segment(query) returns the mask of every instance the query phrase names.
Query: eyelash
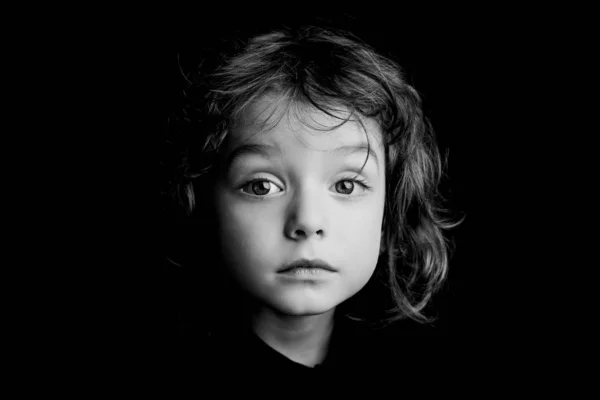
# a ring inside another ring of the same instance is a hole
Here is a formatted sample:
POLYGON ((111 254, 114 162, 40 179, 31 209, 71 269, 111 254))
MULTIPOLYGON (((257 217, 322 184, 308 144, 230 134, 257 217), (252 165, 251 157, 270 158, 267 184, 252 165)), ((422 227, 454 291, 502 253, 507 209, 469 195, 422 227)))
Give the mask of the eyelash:
MULTIPOLYGON (((346 178, 338 180, 336 183, 344 181, 348 181, 359 184, 364 190, 370 190, 371 186, 367 184, 365 180, 361 178, 346 178)), ((276 184, 267 178, 258 177, 249 181, 248 181, 241 186, 240 190, 251 184, 258 182, 267 181, 277 186, 276 184)), ((248 193, 242 192, 245 194, 256 197, 260 198, 267 197, 265 196, 253 195, 248 193)), ((351 196, 350 194, 346 196, 351 196)))

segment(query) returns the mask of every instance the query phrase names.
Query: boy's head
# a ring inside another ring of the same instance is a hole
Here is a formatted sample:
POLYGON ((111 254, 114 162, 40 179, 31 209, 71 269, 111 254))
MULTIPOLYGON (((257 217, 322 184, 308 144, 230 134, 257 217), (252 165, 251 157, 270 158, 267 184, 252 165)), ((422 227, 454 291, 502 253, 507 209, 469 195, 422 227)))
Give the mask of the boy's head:
POLYGON ((282 95, 270 94, 255 100, 240 115, 223 146, 220 173, 216 181, 214 199, 218 232, 225 265, 239 284, 263 305, 287 315, 309 315, 327 312, 354 295, 368 282, 375 268, 379 255, 385 194, 385 155, 379 126, 374 120, 351 115, 348 110, 340 110, 333 117, 309 105, 299 103, 287 104, 282 95), (319 269, 284 271, 289 264, 302 260, 321 260, 330 265, 335 271, 319 269))
POLYGON ((421 113, 419 97, 414 89, 405 83, 398 66, 352 36, 311 27, 298 30, 283 30, 255 37, 232 54, 224 54, 213 71, 206 73, 200 68, 195 84, 186 92, 190 103, 184 118, 197 145, 191 145, 182 167, 186 179, 180 186, 186 194, 191 208, 201 203, 214 220, 219 246, 228 271, 244 289, 265 304, 283 313, 306 314, 325 312, 356 294, 376 272, 377 282, 387 291, 397 315, 417 318, 429 295, 446 274, 446 248, 441 233, 445 223, 438 215, 435 201, 441 163, 433 137, 421 113), (287 264, 302 259, 322 259, 336 271, 281 273, 287 264), (421 275, 427 277, 421 299, 411 291, 421 275))

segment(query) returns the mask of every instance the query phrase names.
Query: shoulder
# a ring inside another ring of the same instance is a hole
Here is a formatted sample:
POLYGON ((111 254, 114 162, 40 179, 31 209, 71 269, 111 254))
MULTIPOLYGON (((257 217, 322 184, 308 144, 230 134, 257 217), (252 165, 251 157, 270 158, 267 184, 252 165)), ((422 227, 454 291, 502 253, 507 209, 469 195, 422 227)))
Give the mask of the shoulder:
MULTIPOLYGON (((449 347, 446 337, 435 330, 431 326, 412 321, 401 321, 385 328, 379 329, 368 329, 362 328, 355 332, 352 342, 358 346, 357 357, 355 364, 357 368, 367 374, 376 375, 380 378, 387 377, 391 378, 402 376, 416 379, 424 373, 431 377, 442 375, 447 368, 449 347)), ((348 351, 352 355, 354 346, 349 342, 348 351)))

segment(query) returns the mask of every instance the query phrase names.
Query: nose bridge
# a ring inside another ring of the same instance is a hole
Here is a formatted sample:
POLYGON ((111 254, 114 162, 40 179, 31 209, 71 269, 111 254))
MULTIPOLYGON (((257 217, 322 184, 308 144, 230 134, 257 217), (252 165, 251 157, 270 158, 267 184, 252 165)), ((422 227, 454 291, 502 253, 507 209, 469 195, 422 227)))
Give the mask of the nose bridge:
POLYGON ((326 199, 324 191, 314 182, 304 182, 295 192, 288 209, 287 228, 288 234, 295 236, 299 235, 310 236, 317 234, 323 235, 326 231, 326 224, 327 220, 326 211, 326 199))

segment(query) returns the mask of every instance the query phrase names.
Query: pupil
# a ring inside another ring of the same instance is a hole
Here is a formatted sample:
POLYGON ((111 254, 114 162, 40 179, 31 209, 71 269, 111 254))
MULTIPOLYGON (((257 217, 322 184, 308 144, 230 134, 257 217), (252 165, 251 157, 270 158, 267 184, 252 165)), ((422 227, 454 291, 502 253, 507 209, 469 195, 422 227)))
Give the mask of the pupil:
POLYGON ((263 195, 264 194, 268 194, 268 193, 270 189, 270 183, 266 181, 262 181, 258 182, 253 183, 253 190, 255 194, 263 195))
POLYGON ((354 183, 350 181, 343 181, 339 183, 340 187, 340 191, 346 194, 348 194, 352 193, 354 185, 354 183))

